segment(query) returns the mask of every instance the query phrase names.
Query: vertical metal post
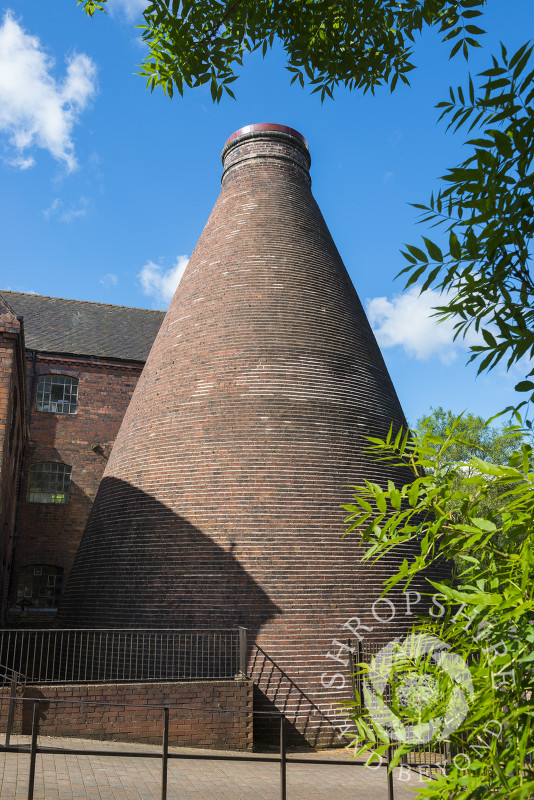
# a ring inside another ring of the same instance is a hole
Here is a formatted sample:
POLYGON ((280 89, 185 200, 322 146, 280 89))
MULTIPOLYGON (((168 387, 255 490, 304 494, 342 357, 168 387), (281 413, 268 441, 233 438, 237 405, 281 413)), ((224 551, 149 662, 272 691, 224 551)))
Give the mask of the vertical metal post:
POLYGON ((168 761, 169 726, 169 708, 165 706, 164 711, 163 734, 162 757, 162 777, 161 800, 166 800, 167 796, 168 761))
POLYGON ((33 707, 32 728, 30 758, 29 775, 27 800, 33 800, 34 792, 35 769, 37 746, 37 742, 39 723, 39 700, 34 700, 33 707))
POLYGON ((281 800, 286 800, 286 753, 285 730, 285 716, 281 714, 280 721, 280 790, 281 788, 280 796, 281 800))
POLYGON ((357 661, 358 673, 356 677, 356 686, 359 698, 360 705, 363 705, 363 694, 362 690, 363 688, 363 684, 361 670, 361 664, 363 660, 362 646, 362 642, 359 638, 357 641, 357 661))
POLYGON ((18 680, 18 673, 14 672, 11 680, 10 693, 8 708, 8 713, 6 726, 5 747, 8 747, 10 743, 10 738, 13 726, 16 697, 16 693, 18 680))
POLYGON ((349 668, 351 681, 352 691, 352 699, 356 698, 356 683, 355 668, 354 649, 352 646, 352 640, 348 637, 347 643, 349 658, 349 668))
POLYGON ((242 677, 246 677, 247 673, 247 629, 241 626, 238 627, 239 637, 239 672, 242 677))
POLYGON ((444 759, 443 772, 445 775, 450 768, 452 759, 451 758, 451 751, 450 742, 446 740, 444 743, 444 759))
POLYGON ((388 790, 388 800, 394 800, 393 772, 390 769, 392 758, 392 749, 390 745, 387 750, 388 758, 387 772, 388 790))

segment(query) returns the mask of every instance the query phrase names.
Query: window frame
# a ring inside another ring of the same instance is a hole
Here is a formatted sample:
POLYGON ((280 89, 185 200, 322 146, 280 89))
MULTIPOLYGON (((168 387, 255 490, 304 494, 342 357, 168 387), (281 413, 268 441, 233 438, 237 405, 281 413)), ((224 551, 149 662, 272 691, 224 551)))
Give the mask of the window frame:
POLYGON ((33 610, 46 611, 56 611, 60 602, 63 584, 64 568, 54 564, 27 564, 19 567, 17 578, 17 585, 16 602, 18 606, 25 601, 31 601, 24 604, 25 608, 29 607, 33 610), (54 580, 53 586, 49 583, 51 576, 54 580))
POLYGON ((36 411, 47 413, 55 413, 65 415, 73 415, 77 414, 78 404, 78 397, 79 379, 76 377, 59 373, 45 373, 38 376, 37 384, 35 405, 36 411), (63 387, 63 391, 60 393, 57 387, 63 387), (53 400, 54 392, 58 396, 53 400))
POLYGON ((62 462, 44 461, 30 464, 28 474, 26 497, 27 502, 35 504, 69 505, 72 473, 72 466, 62 462), (52 478, 55 473, 56 478, 55 487, 52 478), (41 479, 37 480, 40 474, 41 479))

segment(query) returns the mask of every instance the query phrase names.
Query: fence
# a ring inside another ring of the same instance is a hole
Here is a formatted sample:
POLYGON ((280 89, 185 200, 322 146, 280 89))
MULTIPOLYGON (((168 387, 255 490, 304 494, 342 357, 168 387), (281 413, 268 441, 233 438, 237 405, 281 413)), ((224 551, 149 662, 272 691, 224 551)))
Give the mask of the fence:
MULTIPOLYGON (((274 719, 279 731, 279 752, 278 756, 264 755, 230 755, 218 753, 181 753, 169 752, 169 718, 171 707, 158 707, 161 711, 162 741, 161 751, 127 751, 123 750, 62 748, 38 745, 40 710, 40 703, 46 703, 49 714, 50 699, 32 699, 31 736, 29 745, 11 745, 7 743, 0 747, 0 752, 9 753, 28 753, 30 760, 26 800, 34 800, 36 761, 36 754, 110 757, 117 756, 124 758, 161 758, 161 800, 167 800, 168 778, 168 765, 170 759, 180 759, 247 762, 265 762, 278 763, 280 767, 280 800, 287 800, 287 765, 295 764, 322 765, 344 765, 354 767, 363 767, 366 763, 352 758, 346 760, 317 758, 301 758, 287 755, 286 742, 286 729, 287 723, 285 715, 268 712, 252 712, 274 719)), ((387 761, 382 761, 381 766, 384 770, 384 784, 387 788, 387 800, 394 800, 393 774, 388 770, 390 754, 387 761)), ((189 711, 195 710, 234 714, 239 712, 235 710, 215 709, 194 709, 188 708, 182 710, 189 711)), ((0 702, 6 701, 12 702, 13 698, 0 696, 0 702)), ((115 704, 103 703, 104 711, 115 704)), ((15 698, 15 702, 29 702, 23 698, 15 698)), ((53 701, 57 703, 68 703, 72 705, 72 701, 53 701)), ((145 705, 137 707, 147 709, 145 705)))
MULTIPOLYGON (((430 776, 434 772, 441 772, 451 763, 450 743, 447 739, 440 742, 434 742, 430 745, 426 744, 414 745, 412 749, 403 755, 400 763, 405 765, 415 770, 427 770, 430 776)), ((376 656, 384 646, 384 643, 358 640, 354 645, 350 638, 347 642, 350 649, 349 667, 353 680, 353 689, 361 700, 363 696, 363 676, 359 669, 359 664, 371 662, 372 658, 376 656)), ((390 698, 390 687, 386 686, 384 693, 384 698, 387 702, 390 698)), ((393 743, 392 748, 396 747, 393 743)))
POLYGON ((25 677, 11 668, 4 666, 0 662, 0 687, 4 687, 14 684, 23 685, 25 682, 25 677))
POLYGON ((6 675, 15 672, 24 675, 26 683, 88 683, 174 681, 233 678, 238 674, 246 674, 247 636, 245 628, 229 630, 133 629, 52 629, 22 630, 8 629, 0 630, 0 663, 6 675))

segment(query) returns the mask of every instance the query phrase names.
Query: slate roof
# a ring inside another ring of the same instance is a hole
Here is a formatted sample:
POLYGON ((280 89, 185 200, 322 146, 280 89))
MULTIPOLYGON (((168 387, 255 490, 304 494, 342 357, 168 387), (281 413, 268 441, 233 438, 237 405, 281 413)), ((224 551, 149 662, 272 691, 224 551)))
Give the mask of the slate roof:
POLYGON ((160 311, 127 307, 0 290, 0 295, 18 315, 24 318, 25 342, 26 348, 39 351, 81 355, 87 355, 124 360, 145 361, 164 317, 164 312, 160 311))

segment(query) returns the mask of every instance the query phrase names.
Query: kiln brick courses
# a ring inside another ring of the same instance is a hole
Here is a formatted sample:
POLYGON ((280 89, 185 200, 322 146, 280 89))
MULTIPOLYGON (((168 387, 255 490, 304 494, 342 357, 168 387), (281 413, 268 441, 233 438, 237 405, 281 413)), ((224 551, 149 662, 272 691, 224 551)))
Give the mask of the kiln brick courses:
MULTIPOLYGON (((365 449, 365 435, 385 435, 391 423, 405 426, 405 419, 371 328, 310 188, 309 152, 301 134, 281 126, 268 124, 238 131, 224 148, 222 190, 171 303, 129 405, 109 459, 74 564, 58 617, 62 625, 217 627, 244 626, 265 655, 251 646, 249 669, 255 680, 257 706, 282 708, 293 716, 294 734, 315 742, 322 712, 350 696, 350 682, 334 678, 341 668, 331 641, 351 636, 344 623, 357 616, 375 640, 386 642, 409 627, 400 614, 388 625, 378 624, 370 609, 392 569, 413 551, 393 552, 376 567, 363 565, 356 535, 343 539, 343 504, 350 496, 349 485, 366 479, 401 484, 409 480, 409 471, 374 462, 365 449)), ((403 606, 399 592, 392 597, 403 606)))

